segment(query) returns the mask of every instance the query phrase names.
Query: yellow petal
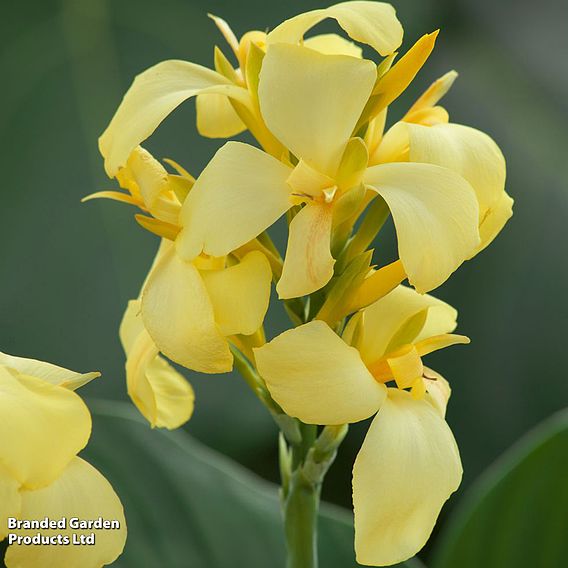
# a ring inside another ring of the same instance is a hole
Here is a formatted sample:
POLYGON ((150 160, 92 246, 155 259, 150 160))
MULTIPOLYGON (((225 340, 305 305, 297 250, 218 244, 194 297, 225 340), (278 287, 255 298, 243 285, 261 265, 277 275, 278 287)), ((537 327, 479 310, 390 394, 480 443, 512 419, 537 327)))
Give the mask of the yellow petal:
POLYGON ((409 138, 407 129, 405 123, 399 122, 393 125, 384 135, 371 156, 370 154, 369 164, 372 165, 395 162, 409 162, 409 138))
POLYGON ((369 158, 369 165, 372 165, 380 163, 374 159, 374 155, 378 148, 383 138, 387 116, 388 108, 385 108, 376 115, 368 124, 365 134, 365 142, 368 150, 369 158))
POLYGON ((362 361, 357 350, 349 346, 341 339, 323 322, 316 320, 283 333, 267 344, 254 350, 259 372, 264 379, 272 396, 288 415, 296 417, 307 423, 322 424, 341 424, 360 421, 375 413, 385 398, 386 388, 374 380, 362 361))
POLYGON ((360 564, 378 566, 397 564, 415 555, 427 542, 443 504, 461 483, 462 469, 458 450, 450 428, 427 400, 414 400, 408 392, 388 388, 388 396, 370 427, 353 469, 353 495, 355 519, 355 545, 357 560, 360 564))
POLYGON ((95 372, 81 373, 69 370, 50 363, 27 358, 17 357, 0 352, 0 364, 11 368, 22 374, 32 376, 43 380, 54 385, 64 387, 71 390, 75 390, 101 375, 100 372, 95 372))
POLYGON ((292 196, 300 198, 299 201, 303 202, 307 196, 316 197, 320 196, 324 190, 333 188, 335 185, 335 180, 313 168, 301 158, 299 162, 286 180, 292 191, 292 196))
POLYGON ((144 208, 143 202, 138 198, 126 193, 115 191, 106 190, 93 193, 86 196, 81 199, 82 203, 95 199, 103 198, 104 199, 108 199, 125 203, 139 207, 144 208))
POLYGON ((180 227, 176 225, 151 217, 139 214, 135 214, 135 219, 139 225, 150 232, 167 240, 174 241, 177 237, 180 231, 180 227))
MULTIPOLYGON (((79 537, 95 534, 95 541, 93 545, 51 545, 33 546, 15 543, 9 546, 5 559, 7 568, 97 568, 110 564, 123 552, 127 531, 122 504, 108 481, 92 466, 80 458, 75 458, 56 481, 44 489, 23 492, 21 518, 26 519, 48 519, 57 520, 66 517, 68 524, 72 518, 96 521, 98 518, 119 523, 120 529, 57 529, 41 530, 42 535, 51 536, 62 535, 72 539, 74 533, 79 537)), ((16 529, 10 532, 22 536, 33 536, 37 534, 37 530, 16 529)))
POLYGON ((333 277, 333 267, 335 263, 330 251, 330 245, 333 210, 331 204, 312 204, 308 203, 294 218, 290 224, 287 249, 283 267, 282 275, 277 285, 277 292, 281 299, 297 297, 309 294, 323 287, 333 277))
POLYGON ((323 55, 310 49, 294 45, 278 44, 270 47, 264 60, 260 76, 259 99, 261 112, 268 128, 293 154, 324 174, 334 176, 345 148, 376 80, 376 67, 372 62, 351 57, 323 55))
POLYGON ((227 21, 219 17, 209 13, 208 16, 215 24, 225 39, 227 43, 231 48, 236 56, 238 56, 239 50, 239 43, 233 31, 227 21))
POLYGON ((347 303, 345 310, 345 314, 367 307, 385 296, 399 285, 406 277, 401 261, 397 260, 377 270, 373 270, 363 281, 358 288, 352 291, 347 303))
POLYGON ((129 395, 139 410, 152 426, 174 429, 188 421, 193 413, 195 396, 191 385, 170 365, 158 355, 158 349, 143 325, 140 309, 140 300, 129 302, 120 327, 120 338, 127 356, 126 367, 127 389, 129 395))
POLYGON ((130 190, 133 194, 140 193, 147 209, 151 211, 161 194, 168 190, 168 174, 164 167, 147 151, 143 147, 138 146, 131 152, 124 170, 120 172, 119 177, 122 186, 130 190), (131 188, 134 183, 136 188, 131 188))
POLYGON ((304 46, 327 55, 345 55, 360 58, 362 57, 362 49, 354 43, 334 33, 322 34, 308 38, 304 42, 304 46))
POLYGON ((428 354, 453 345, 462 344, 469 344, 470 340, 468 337, 456 334, 442 334, 426 338, 416 343, 415 347, 420 356, 424 356, 428 354))
POLYGON ((426 400, 432 405, 442 418, 444 418, 448 401, 451 395, 451 389, 447 380, 438 373, 427 367, 424 367, 424 385, 427 392, 426 400))
POLYGON ((285 21, 268 34, 267 41, 268 45, 282 42, 289 43, 300 43, 305 33, 317 24, 327 18, 334 18, 347 33, 351 39, 371 46, 380 54, 384 56, 396 50, 402 41, 403 33, 402 27, 396 16, 394 8, 389 3, 365 1, 351 1, 340 3, 324 9, 315 10, 300 14, 285 21))
POLYGON ((426 34, 419 39, 409 50, 378 82, 373 92, 376 97, 374 114, 377 113, 386 107, 405 91, 424 64, 433 50, 438 33, 438 30, 430 34, 426 34))
POLYGON ((499 233, 507 222, 513 215, 512 209, 514 201, 504 190, 499 200, 492 204, 486 212, 485 217, 481 220, 480 229, 481 242, 479 246, 474 252, 473 256, 478 253, 489 245, 499 233))
POLYGON ((179 60, 172 60, 159 63, 138 75, 123 99, 111 122, 99 140, 99 148, 105 160, 105 168, 109 177, 114 177, 120 167, 125 165, 132 150, 152 134, 159 124, 178 106, 189 98, 199 94, 214 93, 236 98, 244 104, 248 104, 249 98, 245 89, 236 86, 220 74, 199 65, 179 60))
POLYGON ((291 207, 290 195, 291 189, 285 182, 291 172, 290 168, 269 155, 249 145, 230 141, 218 151, 199 177, 183 205, 181 216, 183 229, 177 242, 178 253, 190 261, 203 251, 212 256, 224 256, 253 239, 272 224, 291 207))
POLYGON ((380 194, 387 203, 392 214, 397 234, 399 255, 410 283, 421 293, 434 289, 445 281, 471 254, 480 242, 478 226, 478 206, 476 196, 470 184, 459 175, 448 169, 429 164, 407 163, 393 163, 374 166, 368 169, 365 176, 366 183, 380 194))
MULTIPOLYGON (((491 222, 488 218, 495 214, 494 209, 501 211, 497 205, 504 198, 506 167, 504 157, 497 145, 488 135, 476 129, 457 124, 438 124, 430 127, 416 124, 407 124, 410 144, 410 152, 409 157, 411 161, 429 163, 445 167, 459 174, 470 183, 476 193, 479 205, 479 224, 491 222)), ((481 247, 486 246, 482 239, 481 247)), ((504 223, 498 223, 502 229, 504 223)))
POLYGON ((201 274, 213 306, 216 320, 221 332, 226 336, 237 334, 252 335, 261 326, 269 304, 272 275, 270 264, 267 259, 261 252, 253 251, 244 256, 240 263, 222 270, 201 271, 201 274))
MULTIPOLYGON (((385 296, 368 307, 363 311, 364 317, 363 332, 359 334, 356 346, 359 350, 364 361, 369 364, 404 345, 433 336, 453 331, 456 327, 457 311, 451 306, 432 296, 419 294, 411 288, 400 285, 385 296), (417 316, 422 316, 418 323, 417 316), (419 324, 413 327, 413 323, 419 324)), ((350 322, 345 331, 355 324, 350 322)))
POLYGON ((21 510, 21 499, 19 491, 20 483, 7 472, 0 463, 0 542, 4 539, 10 531, 7 527, 7 517, 19 517, 21 510))
POLYGON ((458 76, 458 74, 454 69, 445 74, 430 85, 430 86, 417 100, 411 107, 403 120, 408 120, 408 115, 427 109, 434 107, 447 93, 450 89, 458 76))
POLYGON ((88 410, 81 398, 70 390, 51 384, 45 380, 13 371, 6 367, 0 366, 0 431, 12 434, 0 436, 0 465, 25 488, 37 488, 47 485, 56 479, 74 456, 86 445, 91 432, 91 418, 88 410))
POLYGON ((174 361, 192 370, 208 373, 219 373, 231 371, 232 366, 232 356, 227 342, 219 330, 214 318, 213 308, 205 286, 199 272, 193 263, 184 261, 177 255, 173 247, 166 251, 149 276, 142 294, 142 315, 145 327, 160 351, 174 361))
POLYGON ((422 379, 423 369, 423 365, 419 354, 414 346, 408 346, 403 352, 388 357, 387 362, 393 377, 397 384, 398 388, 404 389, 409 387, 417 380, 422 379))
POLYGON ((208 94, 206 95, 198 95, 196 101, 197 127, 198 131, 202 136, 210 138, 228 138, 236 135, 244 131, 246 127, 232 106, 228 97, 224 95, 214 94, 208 94))
POLYGON ((427 126, 433 126, 435 125, 449 122, 449 113, 443 106, 434 106, 411 112, 406 114, 404 118, 405 122, 420 124, 427 126))

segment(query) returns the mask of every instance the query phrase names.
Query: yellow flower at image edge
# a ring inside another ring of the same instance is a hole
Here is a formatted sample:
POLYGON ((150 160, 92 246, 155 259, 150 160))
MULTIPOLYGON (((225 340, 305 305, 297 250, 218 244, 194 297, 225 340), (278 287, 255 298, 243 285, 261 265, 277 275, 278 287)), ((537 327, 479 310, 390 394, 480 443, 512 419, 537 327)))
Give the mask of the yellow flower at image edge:
POLYGON ((450 392, 448 384, 441 376, 423 365, 422 356, 449 345, 470 342, 466 337, 451 334, 456 325, 456 312, 452 307, 428 295, 419 295, 410 288, 399 286, 385 297, 353 317, 340 339, 324 322, 316 320, 282 334, 254 352, 258 368, 273 398, 289 415, 311 424, 334 425, 357 422, 375 416, 354 464, 353 473, 353 495, 355 519, 355 545, 358 562, 368 565, 392 565, 410 558, 424 546, 433 528, 441 507, 461 481, 462 467, 456 442, 444 418, 446 405, 450 392))
POLYGON ((69 529, 41 530, 43 535, 95 534, 95 546, 9 544, 5 558, 7 568, 36 568, 42 566, 73 568, 98 568, 111 563, 122 553, 126 538, 126 524, 121 503, 108 481, 92 466, 76 455, 87 445, 91 430, 91 416, 86 406, 74 390, 96 377, 99 373, 80 374, 45 362, 16 357, 0 353, 0 477, 0 539, 5 539, 9 533, 18 536, 35 536, 39 530, 8 529, 8 518, 33 520, 71 518, 117 520, 120 524, 120 530, 99 530, 73 531, 69 529))

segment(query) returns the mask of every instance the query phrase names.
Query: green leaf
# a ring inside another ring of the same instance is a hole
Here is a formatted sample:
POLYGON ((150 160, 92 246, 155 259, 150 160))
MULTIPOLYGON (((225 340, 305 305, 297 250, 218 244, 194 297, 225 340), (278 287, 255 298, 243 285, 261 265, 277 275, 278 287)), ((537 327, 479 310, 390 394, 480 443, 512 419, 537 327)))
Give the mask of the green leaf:
POLYGON ((566 566, 568 555, 568 540, 565 535, 568 522, 568 413, 568 409, 553 416, 527 435, 488 470, 471 490, 462 505, 448 521, 435 550, 433 568, 518 568, 523 567, 554 568, 566 566))
MULTIPOLYGON (((120 568, 138 568, 142 566, 165 566, 169 568, 226 568, 240 566, 249 568, 284 567, 285 551, 277 487, 260 479, 240 466, 202 445, 182 430, 171 432, 150 429, 127 403, 97 401, 90 404, 94 421, 93 434, 84 456, 106 476, 120 496, 125 508, 128 525, 128 540, 124 554, 113 566, 120 568)), ((356 566, 353 550, 353 532, 351 514, 341 508, 323 504, 319 526, 320 565, 325 568, 352 568, 356 566)), ((400 566, 415 568, 421 565, 413 561, 400 566)))

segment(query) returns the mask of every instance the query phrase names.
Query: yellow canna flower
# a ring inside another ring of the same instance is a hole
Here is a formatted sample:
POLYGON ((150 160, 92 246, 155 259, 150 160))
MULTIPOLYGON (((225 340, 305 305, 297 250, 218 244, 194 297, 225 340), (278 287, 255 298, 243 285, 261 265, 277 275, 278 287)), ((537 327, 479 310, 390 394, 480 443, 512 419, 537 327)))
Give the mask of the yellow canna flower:
POLYGON ((456 311, 450 306, 428 295, 420 295, 408 287, 400 286, 383 298, 353 317, 340 339, 324 322, 316 320, 284 333, 265 345, 254 350, 258 368, 273 398, 289 415, 311 424, 335 425, 360 421, 376 414, 356 460, 353 471, 353 493, 355 520, 355 545, 358 562, 367 565, 391 565, 408 559, 424 546, 432 530, 442 505, 457 488, 461 480, 462 469, 457 445, 444 417, 450 390, 446 380, 422 364, 422 357, 433 351, 453 344, 470 342, 466 337, 450 334, 456 326, 456 311))
POLYGON ((377 83, 377 68, 372 62, 347 56, 321 54, 305 47, 278 43, 270 47, 263 61, 259 89, 260 110, 268 128, 295 157, 295 162, 281 161, 246 144, 229 142, 217 153, 198 179, 183 205, 180 220, 183 227, 178 243, 179 254, 189 260, 201 253, 220 256, 254 238, 294 205, 305 204, 291 222, 287 253, 277 290, 282 299, 311 293, 325 285, 333 274, 334 261, 330 249, 333 226, 340 221, 341 205, 352 192, 361 201, 361 187, 382 197, 389 206, 396 226, 400 258, 410 282, 419 292, 426 292, 441 284, 479 245, 478 219, 479 211, 476 195, 469 182, 457 172, 436 164, 414 162, 368 165, 368 152, 365 141, 352 135, 377 83), (225 231, 217 231, 210 219, 218 219, 225 231))
POLYGON ((34 568, 38 566, 63 566, 71 568, 99 568, 112 562, 123 552, 126 536, 126 526, 122 506, 119 499, 108 482, 97 470, 77 456, 87 443, 91 432, 91 419, 88 409, 74 390, 96 377, 100 373, 78 373, 44 362, 0 354, 0 438, 0 540, 6 538, 9 533, 19 536, 34 536, 38 531, 19 528, 8 530, 8 516, 16 519, 69 518, 96 519, 100 517, 120 522, 120 529, 74 531, 60 529, 41 532, 47 536, 61 535, 68 536, 73 532, 88 534, 96 532, 96 540, 94 546, 74 546, 58 545, 32 546, 10 541, 5 558, 7 568, 34 568))
POLYGON ((145 228, 164 238, 138 302, 127 309, 121 330, 121 340, 127 355, 127 384, 129 393, 138 408, 153 426, 176 428, 188 420, 193 412, 193 391, 187 382, 158 355, 159 350, 175 362, 193 370, 206 373, 222 373, 232 370, 233 357, 230 350, 228 338, 236 335, 251 336, 260 329, 269 304, 272 270, 267 257, 253 246, 217 257, 202 254, 188 261, 179 256, 173 243, 178 239, 181 202, 192 189, 193 179, 180 165, 168 160, 178 170, 178 175, 168 174, 164 167, 139 145, 134 149, 125 166, 117 174, 118 182, 130 193, 98 192, 84 199, 107 198, 129 202, 153 216, 137 215, 136 219, 145 228))

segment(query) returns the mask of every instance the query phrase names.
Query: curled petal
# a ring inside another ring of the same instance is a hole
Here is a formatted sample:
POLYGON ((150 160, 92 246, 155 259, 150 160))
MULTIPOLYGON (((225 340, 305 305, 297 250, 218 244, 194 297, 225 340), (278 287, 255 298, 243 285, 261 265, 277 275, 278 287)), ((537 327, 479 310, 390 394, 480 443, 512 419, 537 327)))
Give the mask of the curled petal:
POLYGON ((330 204, 315 203, 306 205, 294 218, 290 224, 287 249, 281 277, 277 285, 277 291, 280 298, 292 298, 309 294, 323 287, 333 277, 333 267, 335 263, 330 251, 330 245, 333 214, 333 210, 330 204))
POLYGON ((334 176, 347 143, 376 81, 376 67, 372 62, 342 55, 324 55, 301 46, 278 44, 270 47, 264 59, 260 76, 259 99, 261 112, 268 128, 293 154, 324 174, 334 176))
POLYGON ((368 186, 378 192, 387 203, 392 214, 397 234, 399 255, 410 283, 421 293, 434 289, 445 281, 472 253, 480 242, 478 226, 478 205, 475 193, 470 184, 462 177, 449 169, 429 164, 407 163, 393 163, 374 166, 367 170, 365 180, 368 186))
MULTIPOLYGON (((54 537, 59 534, 72 539, 74 533, 77 537, 95 534, 95 543, 89 546, 67 545, 53 545, 31 546, 13 544, 9 546, 5 559, 7 568, 63 567, 76 568, 98 568, 112 563, 122 552, 125 545, 127 530, 122 504, 108 481, 92 466, 80 458, 74 458, 60 477, 49 486, 39 490, 22 492, 22 519, 42 519, 47 517, 54 520, 75 518, 89 520, 95 520, 100 517, 109 521, 118 521, 120 528, 116 529, 57 529, 41 530, 42 535, 54 537)), ((15 529, 10 531, 20 536, 34 536, 38 530, 15 529)))
POLYGON ((386 395, 386 388, 375 380, 363 363, 356 349, 349 346, 332 331, 324 322, 316 320, 292 330, 286 331, 264 346, 254 350, 259 372, 264 379, 273 398, 287 413, 307 423, 320 424, 341 424, 360 421, 374 414, 381 405, 386 395))
POLYGON ((383 2, 359 1, 349 1, 340 3, 324 9, 315 10, 300 14, 285 21, 268 34, 267 41, 268 45, 282 42, 289 43, 300 43, 305 33, 317 24, 327 18, 335 19, 347 33, 351 39, 371 46, 380 54, 384 56, 389 54, 396 50, 402 42, 403 30, 392 5, 383 2))
POLYGON ((205 286, 198 270, 193 263, 182 260, 172 246, 161 258, 150 274, 143 290, 141 308, 144 325, 159 350, 174 361, 190 369, 207 373, 219 373, 231 371, 232 366, 232 356, 227 342, 215 322, 213 308, 205 286))
POLYGON ((458 449, 449 426, 427 400, 414 400, 409 392, 388 388, 388 396, 372 423, 355 463, 353 471, 353 495, 355 519, 355 547, 358 562, 365 565, 381 566, 399 563, 415 555, 427 542, 443 504, 461 483, 462 469, 458 449))
POLYGON ((481 242, 479 246, 472 255, 473 256, 478 253, 490 244, 500 232, 509 219, 512 217, 514 201, 504 190, 500 198, 490 206, 480 224, 479 231, 480 229, 481 242))
POLYGON ((127 356, 126 367, 127 389, 129 395, 142 414, 153 427, 176 428, 188 421, 193 413, 195 396, 191 384, 161 357, 154 342, 144 327, 140 311, 140 300, 129 302, 120 327, 120 337, 127 356))
POLYGON ((99 148, 105 160, 105 168, 109 177, 114 177, 119 169, 125 165, 133 149, 152 134, 159 124, 178 106, 189 98, 201 94, 215 93, 235 98, 244 104, 249 104, 249 97, 246 90, 236 86, 220 74, 199 65, 179 60, 168 60, 153 66, 137 76, 121 103, 109 125, 99 139, 99 148))
POLYGON ((271 156, 249 145, 230 141, 218 151, 196 181, 182 207, 181 220, 183 229, 176 243, 179 255, 190 261, 202 252, 212 256, 224 256, 253 239, 272 224, 291 207, 290 195, 291 189, 285 182, 292 170, 271 156))
POLYGON ((10 355, 0 352, 0 366, 4 365, 22 374, 32 376, 43 380, 54 385, 63 387, 71 390, 75 390, 96 378, 100 377, 100 372, 95 372, 81 373, 69 370, 50 363, 27 358, 10 355))
POLYGON ((42 379, 12 371, 7 367, 0 366, 0 431, 12 434, 0 436, 0 467, 27 489, 34 489, 45 486, 54 481, 78 452, 86 446, 91 430, 91 419, 88 409, 80 397, 70 390, 52 384, 42 379))

